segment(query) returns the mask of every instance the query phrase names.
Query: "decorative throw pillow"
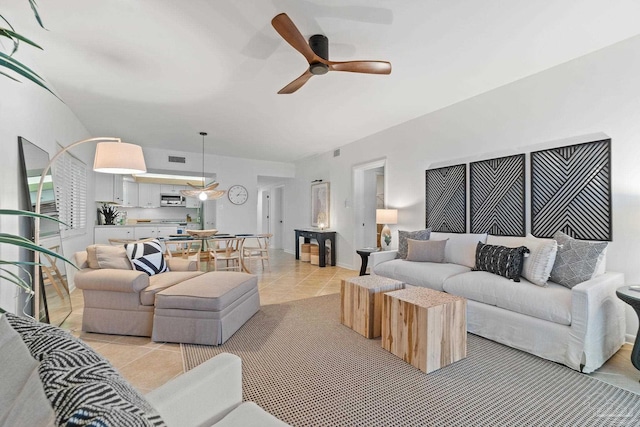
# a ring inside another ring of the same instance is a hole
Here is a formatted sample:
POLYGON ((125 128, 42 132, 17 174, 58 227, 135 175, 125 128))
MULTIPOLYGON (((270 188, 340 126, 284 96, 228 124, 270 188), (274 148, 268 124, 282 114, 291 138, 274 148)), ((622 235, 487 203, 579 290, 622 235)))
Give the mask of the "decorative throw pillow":
POLYGON ((598 268, 598 264, 602 261, 605 249, 607 248, 608 242, 597 242, 577 240, 562 232, 557 232, 554 237, 558 244, 558 248, 555 262, 550 277, 552 281, 561 285, 571 288, 582 282, 593 278, 598 268))
POLYGON ((95 251, 97 263, 101 269, 122 269, 131 270, 132 267, 125 250, 124 246, 96 245, 95 251))
POLYGON ((165 426, 159 414, 135 389, 124 380, 110 364, 87 345, 61 329, 12 315, 7 315, 7 320, 20 335, 34 358, 41 362, 38 370, 45 392, 55 411, 57 425, 74 426, 165 426))
POLYGON ((406 259, 408 251, 408 246, 407 239, 420 240, 429 240, 431 229, 424 229, 426 230, 410 231, 398 231, 399 242, 398 247, 398 252, 396 258, 402 259, 406 259))
POLYGON ((147 273, 150 276, 168 271, 170 271, 165 261, 163 251, 159 241, 156 239, 135 243, 128 243, 124 245, 125 250, 133 268, 133 269, 147 273))
POLYGON ((478 242, 476 250, 476 264, 473 271, 484 271, 503 276, 519 283, 522 270, 524 253, 530 252, 526 247, 522 246, 515 248, 509 248, 504 246, 494 245, 489 245, 478 242))
POLYGON ((466 233, 456 233, 432 232, 429 240, 442 240, 449 239, 445 249, 445 262, 462 265, 472 268, 475 267, 477 242, 485 244, 487 240, 487 233, 474 234, 466 233))
POLYGON ((445 249, 448 240, 430 241, 432 240, 421 240, 407 239, 408 245, 408 249, 406 261, 444 263, 445 249))
POLYGON ((528 234, 525 239, 525 246, 530 250, 529 256, 525 256, 523 267, 522 276, 532 283, 539 286, 547 286, 547 282, 551 273, 556 257, 558 246, 556 241, 552 239, 541 239, 528 234))
POLYGON ((98 245, 91 245, 86 248, 87 254, 87 263, 89 267, 90 268, 95 269, 99 269, 100 267, 97 260, 96 249, 98 245))

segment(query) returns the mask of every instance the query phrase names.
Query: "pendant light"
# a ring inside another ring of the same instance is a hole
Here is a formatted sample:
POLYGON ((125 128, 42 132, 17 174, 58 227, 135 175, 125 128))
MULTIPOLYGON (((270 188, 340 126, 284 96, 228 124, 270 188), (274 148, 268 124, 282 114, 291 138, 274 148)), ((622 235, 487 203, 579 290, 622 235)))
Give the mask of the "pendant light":
POLYGON ((196 186, 190 183, 186 183, 193 189, 183 190, 179 192, 186 197, 195 197, 202 201, 218 199, 222 197, 226 192, 222 190, 216 190, 219 184, 215 181, 205 186, 204 165, 205 160, 204 149, 204 137, 208 134, 205 132, 200 132, 202 139, 202 186, 196 186))

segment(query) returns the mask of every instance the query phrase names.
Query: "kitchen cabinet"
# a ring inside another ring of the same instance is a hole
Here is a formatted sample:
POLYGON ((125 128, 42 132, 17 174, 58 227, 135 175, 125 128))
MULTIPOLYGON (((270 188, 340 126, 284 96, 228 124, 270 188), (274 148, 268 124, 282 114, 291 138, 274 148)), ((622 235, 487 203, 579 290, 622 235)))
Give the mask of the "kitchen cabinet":
POLYGON ((187 188, 186 186, 178 185, 169 185, 163 184, 160 186, 160 190, 161 194, 180 194, 180 191, 185 189, 187 188))
POLYGON ((162 225, 160 226, 140 226, 134 227, 135 230, 134 237, 136 240, 140 240, 150 238, 165 238, 172 234, 177 234, 177 226, 162 225))
POLYGON ((138 183, 133 181, 125 180, 123 184, 123 199, 122 206, 129 207, 137 207, 139 202, 139 192, 138 183))
POLYGON ((95 201, 99 202, 103 202, 121 204, 123 203, 123 176, 103 173, 95 173, 95 201))
POLYGON ((201 202, 198 198, 188 197, 186 197, 186 207, 189 208, 200 208, 201 202))
POLYGON ((159 184, 139 183, 138 186, 138 207, 160 207, 160 197, 161 189, 159 184))
POLYGON ((96 227, 94 230, 94 244, 110 244, 109 239, 125 239, 129 240, 134 239, 134 227, 114 226, 107 227, 96 227))

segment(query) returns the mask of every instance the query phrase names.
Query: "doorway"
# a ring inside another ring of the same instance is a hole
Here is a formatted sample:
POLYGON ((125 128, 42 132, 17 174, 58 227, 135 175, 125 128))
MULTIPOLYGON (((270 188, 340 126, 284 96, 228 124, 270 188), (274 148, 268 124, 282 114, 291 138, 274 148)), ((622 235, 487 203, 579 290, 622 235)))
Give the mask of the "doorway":
POLYGON ((257 233, 272 234, 270 241, 270 247, 274 249, 283 249, 284 217, 284 185, 278 185, 272 187, 260 189, 258 193, 257 220, 258 222, 257 233))
MULTIPOLYGON (((353 166, 354 186, 353 192, 354 198, 354 246, 356 249, 370 247, 379 247, 379 227, 376 223, 376 209, 385 207, 386 180, 385 177, 386 163, 386 159, 382 159, 359 165, 353 166)), ((360 261, 360 257, 354 254, 354 265, 359 267, 360 261)))

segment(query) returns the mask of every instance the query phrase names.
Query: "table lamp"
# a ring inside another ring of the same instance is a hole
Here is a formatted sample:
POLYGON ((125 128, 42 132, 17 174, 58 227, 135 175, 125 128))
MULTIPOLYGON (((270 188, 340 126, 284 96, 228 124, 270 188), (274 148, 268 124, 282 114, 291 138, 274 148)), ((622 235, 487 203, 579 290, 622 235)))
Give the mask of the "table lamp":
POLYGON ((389 249, 391 242, 391 232, 387 224, 397 224, 397 209, 376 209, 376 224, 385 224, 381 232, 381 246, 383 250, 389 249))

